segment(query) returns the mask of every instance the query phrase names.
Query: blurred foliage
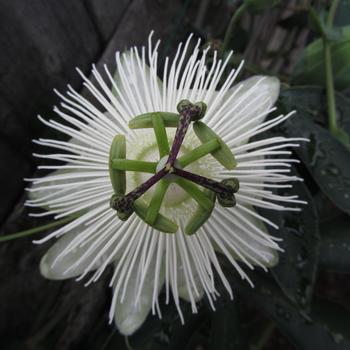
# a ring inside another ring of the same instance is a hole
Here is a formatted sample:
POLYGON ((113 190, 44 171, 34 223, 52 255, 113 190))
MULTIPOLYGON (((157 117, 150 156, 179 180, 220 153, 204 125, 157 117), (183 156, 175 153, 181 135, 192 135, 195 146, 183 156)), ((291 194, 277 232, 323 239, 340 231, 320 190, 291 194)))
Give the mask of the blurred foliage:
MULTIPOLYGON (((325 85, 325 77, 322 73, 324 69, 323 44, 321 39, 316 39, 307 46, 300 57, 295 67, 292 79, 293 84, 321 85, 325 85)), ((337 33, 336 40, 331 44, 334 78, 334 83, 336 88, 341 90, 349 87, 350 81, 350 26, 340 27, 340 29, 337 33)))

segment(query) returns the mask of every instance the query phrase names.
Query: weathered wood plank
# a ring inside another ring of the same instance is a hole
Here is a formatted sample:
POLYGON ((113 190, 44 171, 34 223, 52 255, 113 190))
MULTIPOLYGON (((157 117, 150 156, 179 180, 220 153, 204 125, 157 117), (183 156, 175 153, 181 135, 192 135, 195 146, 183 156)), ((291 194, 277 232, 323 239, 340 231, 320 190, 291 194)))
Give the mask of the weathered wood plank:
MULTIPOLYGON (((38 262, 45 251, 52 243, 37 247, 31 244, 31 239, 27 238, 0 245, 0 297, 7 301, 0 309, 2 317, 0 321, 0 334, 9 341, 4 346, 12 347, 16 344, 27 344, 33 348, 50 348, 60 350, 80 348, 86 341, 90 348, 100 347, 110 332, 107 322, 107 311, 110 300, 110 294, 106 286, 106 275, 96 284, 87 289, 73 281, 62 282, 60 290, 59 283, 43 279, 39 274, 38 262), (39 310, 37 316, 34 310, 39 310), (21 329, 20 335, 17 329, 21 329)), ((157 36, 166 40, 171 30, 181 1, 173 1, 168 10, 156 0, 148 1, 134 0, 120 21, 100 59, 96 57, 99 51, 97 38, 93 36, 96 46, 96 56, 91 51, 89 57, 83 56, 72 46, 67 45, 61 54, 64 58, 65 50, 69 50, 70 60, 74 59, 74 65, 82 67, 87 73, 91 62, 96 61, 100 67, 104 62, 114 66, 114 51, 133 45, 145 44, 150 30, 155 28, 157 36)), ((23 134, 32 137, 46 130, 26 130, 25 126, 34 120, 34 115, 39 112, 43 114, 57 101, 50 92, 53 86, 63 89, 66 83, 71 82, 77 87, 81 82, 79 76, 68 63, 62 78, 57 72, 55 80, 46 73, 45 78, 39 79, 40 60, 35 61, 37 67, 30 67, 28 71, 17 63, 16 67, 20 72, 11 72, 13 79, 18 79, 21 74, 25 75, 29 96, 25 99, 25 89, 20 89, 18 101, 25 101, 25 105, 28 110, 23 109, 23 134), (37 81, 45 88, 34 92, 35 101, 31 101, 31 90, 37 81)), ((25 219, 27 213, 15 211, 3 228, 5 234, 43 224, 45 219, 25 219)), ((14 110, 16 88, 6 98, 7 107, 6 120, 0 118, 10 129, 9 120, 13 109, 13 115, 21 112, 20 105, 14 110)), ((24 55, 32 55, 27 44, 26 48, 10 48, 14 57, 17 49, 24 55)), ((47 41, 56 36, 51 30, 47 35, 47 41)), ((44 59, 43 48, 34 47, 44 59)), ((11 134, 21 135, 21 131, 12 129, 11 134)), ((0 89, 5 87, 5 82, 0 81, 0 89)), ((7 46, 16 44, 14 38, 7 46)), ((24 33, 16 39, 22 40, 24 33)), ((23 205, 23 197, 18 206, 23 205)), ((34 16, 33 11, 27 15, 34 16)), ((22 28, 24 32, 30 29, 22 28)), ((10 60, 5 61, 8 66, 10 60)), ((23 175, 19 172, 19 179, 23 175)), ((65 20, 61 18, 63 25, 65 20)), ((19 196, 22 190, 20 186, 19 196)), ((35 18, 29 20, 34 22, 35 18)))
POLYGON ((26 1, 15 0, 0 2, 0 103, 0 138, 4 148, 1 155, 1 161, 6 164, 6 171, 0 171, 0 183, 12 182, 0 199, 0 223, 4 218, 5 214, 12 208, 15 199, 23 189, 23 183, 19 179, 28 175, 28 168, 33 166, 34 161, 31 155, 33 149, 32 138, 37 137, 45 131, 42 124, 36 118, 37 114, 47 115, 51 113, 52 105, 57 103, 57 98, 52 91, 53 88, 63 89, 66 83, 70 82, 74 87, 79 87, 80 81, 74 69, 76 65, 85 70, 90 66, 90 62, 97 57, 101 49, 101 44, 95 30, 89 14, 81 1, 64 0, 60 1, 46 1, 42 0, 26 1), (16 158, 25 160, 25 166, 16 166, 16 158))
POLYGON ((117 26, 124 14, 128 7, 132 2, 132 0, 84 0, 85 5, 88 11, 97 31, 102 39, 103 43, 107 43, 113 34, 117 26))

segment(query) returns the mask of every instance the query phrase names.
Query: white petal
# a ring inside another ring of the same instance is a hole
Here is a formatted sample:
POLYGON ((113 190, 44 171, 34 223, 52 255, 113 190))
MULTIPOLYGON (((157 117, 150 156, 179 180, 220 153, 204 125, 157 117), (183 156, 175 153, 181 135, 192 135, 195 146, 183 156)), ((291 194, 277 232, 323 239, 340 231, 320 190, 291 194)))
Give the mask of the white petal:
MULTIPOLYGON (((140 328, 146 319, 152 307, 152 301, 154 285, 155 257, 152 261, 146 275, 141 294, 139 299, 139 303, 135 304, 137 290, 139 285, 138 272, 139 265, 141 262, 139 257, 132 270, 126 289, 125 297, 122 303, 119 296, 117 299, 115 308, 114 321, 120 333, 127 336, 133 334, 136 330, 140 328)), ((164 267, 160 271, 158 289, 159 291, 164 282, 165 276, 164 267)), ((117 280, 114 284, 114 288, 117 282, 117 280)))
MULTIPOLYGON (((86 267, 91 263, 95 256, 94 253, 85 259, 77 266, 71 269, 69 269, 87 250, 95 242, 93 241, 89 242, 82 246, 78 247, 71 252, 67 253, 55 262, 56 258, 63 252, 84 227, 79 226, 63 236, 53 245, 50 248, 42 258, 40 264, 40 273, 46 278, 54 280, 62 280, 78 276, 83 273, 86 267)), ((102 259, 93 265, 91 270, 95 270, 103 263, 102 259)))
POLYGON ((240 98, 243 95, 251 90, 258 82, 258 88, 256 94, 268 96, 269 98, 269 106, 272 106, 276 102, 279 95, 280 87, 280 83, 279 79, 275 77, 269 76, 256 75, 246 79, 239 83, 234 86, 230 89, 225 97, 226 99, 238 89, 239 89, 236 95, 236 99, 240 98))
MULTIPOLYGON (((230 89, 223 98, 221 104, 232 98, 225 108, 221 111, 219 116, 216 116, 212 119, 219 121, 210 125, 226 142, 260 125, 265 119, 269 111, 275 103, 279 95, 280 87, 280 83, 278 79, 274 77, 264 76, 254 76, 237 84, 230 89)), ((239 144, 244 144, 248 142, 248 138, 240 141, 239 144)))
POLYGON ((128 104, 131 109, 132 114, 131 117, 147 112, 161 109, 161 104, 160 92, 162 91, 162 81, 157 76, 155 69, 151 70, 151 68, 146 64, 146 60, 134 49, 126 52, 121 55, 117 55, 117 69, 113 77, 115 84, 113 92, 123 105, 128 104))
MULTIPOLYGON (((246 112, 244 118, 246 121, 252 118, 256 115, 268 110, 274 105, 278 98, 280 90, 280 82, 278 78, 269 76, 262 76, 258 75, 249 78, 237 84, 229 90, 225 98, 226 99, 236 91, 235 100, 236 101, 249 95, 247 102, 248 104, 253 98, 256 99, 253 105, 246 112)), ((266 118, 262 118, 259 122, 256 122, 255 126, 262 122, 266 118)))
POLYGON ((193 277, 194 282, 198 291, 198 296, 191 284, 189 292, 186 282, 185 274, 182 265, 178 267, 177 271, 178 283, 178 289, 179 297, 189 302, 191 302, 192 301, 190 296, 190 292, 196 302, 202 299, 202 298, 204 294, 204 289, 200 281, 200 277, 194 266, 194 262, 191 262, 193 277))
MULTIPOLYGON (((280 259, 276 248, 278 248, 277 243, 271 241, 268 231, 263 221, 256 217, 242 210, 235 208, 228 210, 222 207, 218 207, 213 214, 217 224, 221 236, 230 240, 237 249, 237 251, 231 248, 227 247, 234 259, 246 262, 252 265, 259 266, 272 267, 276 265, 280 259), (253 230, 252 225, 262 231, 260 235, 253 230), (262 243, 253 237, 257 237, 264 243, 262 243), (251 226, 246 223, 248 221, 252 226, 251 226)), ((251 206, 244 206, 253 213, 256 213, 255 209, 251 206)), ((222 253, 218 247, 215 247, 216 250, 222 253)))
MULTIPOLYGON (((28 192, 28 196, 30 200, 37 200, 50 195, 55 195, 53 194, 57 193, 57 189, 52 188, 48 188, 38 189, 44 184, 36 184, 33 182, 28 192)), ((48 178, 52 176, 55 176, 72 172, 72 170, 62 169, 58 169, 43 177, 44 178, 48 178)), ((61 182, 58 180, 53 180, 51 181, 45 182, 45 187, 48 186, 52 186, 57 184, 61 182)), ((43 208, 47 208, 46 206, 43 208)))

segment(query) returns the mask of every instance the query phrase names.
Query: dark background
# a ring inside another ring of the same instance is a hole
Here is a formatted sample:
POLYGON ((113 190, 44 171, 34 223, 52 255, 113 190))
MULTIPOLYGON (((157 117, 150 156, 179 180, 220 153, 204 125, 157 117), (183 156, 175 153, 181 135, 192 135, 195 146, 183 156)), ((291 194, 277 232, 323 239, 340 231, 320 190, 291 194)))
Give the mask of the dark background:
MULTIPOLYGON (((192 32, 206 40, 223 38, 226 27, 237 2, 218 0, 207 1, 155 0, 0 0, 0 224, 2 234, 8 234, 40 225, 46 221, 29 219, 23 205, 25 198, 23 178, 32 176, 36 170, 36 160, 31 156, 35 148, 31 140, 49 133, 37 119, 37 113, 49 118, 53 105, 59 102, 52 88, 64 91, 67 82, 77 89, 81 89, 81 81, 74 67, 80 67, 87 75, 92 63, 113 65, 115 51, 124 49, 132 45, 145 44, 150 31, 155 29, 155 38, 162 39, 161 58, 171 54, 179 41, 183 40, 192 32)), ((109 274, 105 274, 99 282, 87 288, 74 281, 55 282, 46 280, 39 275, 38 266, 40 259, 49 245, 34 246, 30 237, 0 244, 0 349, 125 349, 125 343, 114 327, 107 324, 107 312, 110 300, 110 292, 107 286, 109 274)), ((296 7, 309 1, 284 1, 283 6, 256 16, 246 15, 242 21, 242 27, 250 30, 249 38, 244 30, 235 37, 234 48, 241 51, 250 66, 249 76, 253 73, 255 65, 281 75, 290 73, 294 63, 308 39, 309 30, 303 27, 286 30, 280 23, 296 7), (270 52, 283 49, 289 54, 271 58, 270 52)), ((172 343, 172 348, 205 349, 216 345, 207 339, 210 320, 222 316, 205 311, 198 316, 190 317, 186 327, 175 326, 175 333, 178 340, 172 343), (197 327, 201 328, 199 332, 191 332, 197 327)), ((154 338, 153 349, 167 349, 167 326, 153 319, 131 340, 131 344, 141 344, 150 337, 154 338)), ((345 276, 321 274, 318 280, 320 292, 345 299, 350 296, 345 276)), ((270 333, 274 335, 263 349, 294 349, 273 326, 270 333)), ((248 305, 238 307, 246 314, 243 323, 252 319, 258 324, 257 329, 267 320, 248 305)), ((169 310, 169 323, 176 322, 173 310, 169 310)), ((224 313, 230 309, 230 304, 223 306, 224 313)))

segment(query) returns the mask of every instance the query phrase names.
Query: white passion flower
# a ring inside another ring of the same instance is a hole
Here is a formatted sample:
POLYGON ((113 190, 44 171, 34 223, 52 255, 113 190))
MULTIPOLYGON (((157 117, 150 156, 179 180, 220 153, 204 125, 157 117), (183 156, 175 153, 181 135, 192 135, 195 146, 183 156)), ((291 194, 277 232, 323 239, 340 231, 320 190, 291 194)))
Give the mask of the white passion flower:
POLYGON ((55 169, 50 175, 31 179, 30 198, 25 204, 31 207, 41 207, 48 210, 32 216, 54 215, 54 219, 73 218, 70 222, 35 243, 40 244, 54 238, 58 239, 42 259, 40 265, 41 274, 48 279, 86 278, 86 285, 98 280, 109 264, 115 268, 109 285, 114 289, 109 316, 114 321, 122 334, 130 335, 140 327, 151 310, 161 316, 159 293, 164 289, 166 304, 173 300, 183 321, 179 298, 191 303, 192 312, 197 313, 197 302, 205 295, 213 309, 218 294, 215 284, 217 275, 232 299, 233 291, 220 266, 218 254, 225 256, 240 276, 254 286, 241 265, 251 268, 258 266, 265 270, 278 262, 279 239, 269 234, 267 227, 278 228, 275 224, 258 213, 254 208, 265 208, 273 210, 296 210, 297 196, 282 197, 273 193, 272 189, 291 187, 290 183, 301 179, 290 175, 291 163, 297 161, 287 157, 291 152, 285 148, 298 146, 299 139, 277 137, 248 141, 253 137, 285 121, 292 113, 267 119, 279 94, 279 80, 273 77, 255 76, 232 86, 244 63, 230 72, 223 84, 219 85, 232 53, 223 61, 214 56, 210 67, 206 65, 207 50, 201 51, 199 40, 188 58, 191 36, 184 45, 180 44, 173 60, 166 59, 162 73, 157 66, 159 40, 154 47, 150 35, 147 49, 132 48, 126 53, 116 53, 116 71, 113 76, 105 65, 105 80, 93 65, 92 74, 94 83, 78 70, 96 103, 92 103, 69 86, 65 95, 55 91, 62 99, 61 106, 53 108, 62 121, 40 119, 44 124, 61 132, 70 138, 67 142, 56 139, 40 139, 33 142, 54 151, 48 154, 35 154, 36 157, 63 162, 62 165, 39 166, 40 169, 55 169))

